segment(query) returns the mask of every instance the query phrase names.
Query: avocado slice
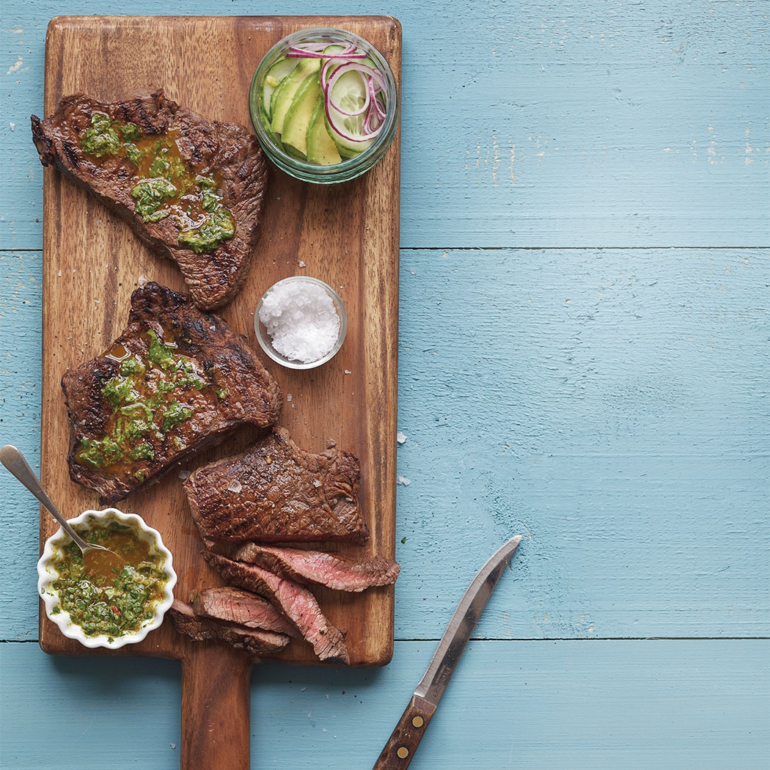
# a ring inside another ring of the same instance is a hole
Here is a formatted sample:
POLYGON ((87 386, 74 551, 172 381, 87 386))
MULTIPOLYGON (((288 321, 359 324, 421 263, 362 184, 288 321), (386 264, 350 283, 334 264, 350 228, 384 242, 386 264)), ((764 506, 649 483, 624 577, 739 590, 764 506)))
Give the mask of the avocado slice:
POLYGON ((307 157, 308 146, 307 139, 308 130, 314 110, 320 94, 320 85, 318 76, 314 73, 307 77, 296 94, 292 104, 286 116, 282 138, 283 146, 291 146, 307 157))
POLYGON ((295 68, 280 84, 273 93, 271 99, 271 127, 273 132, 282 136, 287 115, 299 90, 304 84, 310 75, 315 75, 318 81, 317 74, 321 66, 321 59, 301 59, 299 64, 295 68))
POLYGON ((336 145, 329 135, 326 127, 324 103, 323 95, 319 95, 310 122, 307 135, 307 157, 308 161, 322 165, 332 165, 343 162, 336 145))

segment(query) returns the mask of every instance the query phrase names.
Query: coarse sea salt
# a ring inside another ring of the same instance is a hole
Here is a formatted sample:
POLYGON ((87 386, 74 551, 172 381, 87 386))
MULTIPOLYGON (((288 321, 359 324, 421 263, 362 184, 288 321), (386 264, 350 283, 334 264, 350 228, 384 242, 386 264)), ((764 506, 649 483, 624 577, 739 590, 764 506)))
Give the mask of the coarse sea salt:
POLYGON ((309 281, 293 281, 271 288, 263 299, 258 319, 266 328, 276 351, 288 359, 305 363, 315 362, 327 355, 333 348, 338 339, 340 328, 340 319, 332 299, 323 287, 309 281))

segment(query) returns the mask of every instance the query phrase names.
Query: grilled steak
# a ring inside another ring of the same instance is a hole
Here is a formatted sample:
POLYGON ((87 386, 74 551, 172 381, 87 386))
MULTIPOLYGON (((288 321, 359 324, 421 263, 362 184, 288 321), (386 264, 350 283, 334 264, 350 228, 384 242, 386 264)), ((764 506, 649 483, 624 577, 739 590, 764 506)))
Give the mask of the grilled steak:
POLYGON ((250 592, 231 587, 205 589, 196 596, 193 606, 196 615, 220 620, 252 628, 261 629, 294 636, 299 636, 296 628, 266 600, 250 592))
POLYGON ((395 584, 400 568, 396 561, 376 556, 357 561, 324 552, 272 547, 249 543, 240 548, 234 556, 234 560, 252 563, 281 576, 302 584, 319 584, 338 591, 359 592, 371 587, 395 584))
POLYGON ((251 591, 262 594, 284 613, 297 627, 302 635, 313 647, 315 654, 322 660, 332 660, 349 664, 349 656, 345 646, 342 633, 325 618, 312 594, 306 589, 292 582, 254 565, 234 561, 210 552, 204 552, 204 557, 229 582, 251 591))
POLYGON ((70 450, 68 458, 71 480, 100 492, 100 504, 110 504, 155 481, 175 465, 203 449, 217 443, 241 425, 271 426, 279 415, 281 400, 279 388, 241 337, 216 316, 199 311, 187 297, 150 282, 132 293, 128 327, 105 354, 63 374, 62 383, 71 424, 70 450))
POLYGON ((201 641, 213 639, 224 641, 239 649, 244 649, 255 655, 263 655, 272 653, 280 650, 288 644, 290 640, 287 635, 264 630, 244 627, 229 623, 206 619, 196 616, 191 607, 179 601, 175 600, 169 612, 173 625, 178 632, 191 637, 196 641, 201 641))
POLYGON ((161 90, 153 94, 122 102, 103 103, 81 94, 65 97, 53 115, 41 121, 36 115, 31 117, 33 138, 43 166, 54 165, 128 222, 136 234, 152 249, 177 263, 196 305, 210 310, 232 300, 247 275, 259 231, 267 181, 267 164, 254 136, 240 126, 206 119, 166 98, 161 90))
POLYGON ((315 455, 298 449, 284 428, 275 428, 271 434, 258 440, 242 455, 209 465, 193 473, 184 483, 189 503, 201 537, 208 545, 217 540, 234 542, 255 541, 269 542, 287 541, 359 541, 369 536, 357 502, 359 462, 352 454, 334 449, 315 455))

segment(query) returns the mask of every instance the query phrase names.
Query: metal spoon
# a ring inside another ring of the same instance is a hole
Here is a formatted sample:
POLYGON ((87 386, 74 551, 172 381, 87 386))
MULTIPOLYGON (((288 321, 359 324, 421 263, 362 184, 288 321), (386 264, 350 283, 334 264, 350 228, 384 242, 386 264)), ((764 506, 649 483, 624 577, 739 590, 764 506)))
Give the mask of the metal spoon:
POLYGON ((86 542, 70 525, 53 503, 19 449, 11 445, 7 445, 0 448, 0 461, 13 476, 19 481, 38 499, 45 509, 49 511, 66 532, 79 547, 84 557, 88 551, 106 551, 110 553, 115 553, 103 546, 86 542))

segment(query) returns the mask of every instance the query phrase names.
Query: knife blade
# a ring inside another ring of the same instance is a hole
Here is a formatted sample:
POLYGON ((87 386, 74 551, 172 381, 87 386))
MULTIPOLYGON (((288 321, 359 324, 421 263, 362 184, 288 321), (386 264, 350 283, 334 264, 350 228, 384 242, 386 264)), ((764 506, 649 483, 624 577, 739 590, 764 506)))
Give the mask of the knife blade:
POLYGON ((521 541, 522 536, 516 536, 507 542, 486 562, 473 579, 459 603, 442 637, 430 663, 411 700, 372 770, 399 770, 408 766, 429 722, 433 715, 477 623, 505 568, 511 559, 521 541))

